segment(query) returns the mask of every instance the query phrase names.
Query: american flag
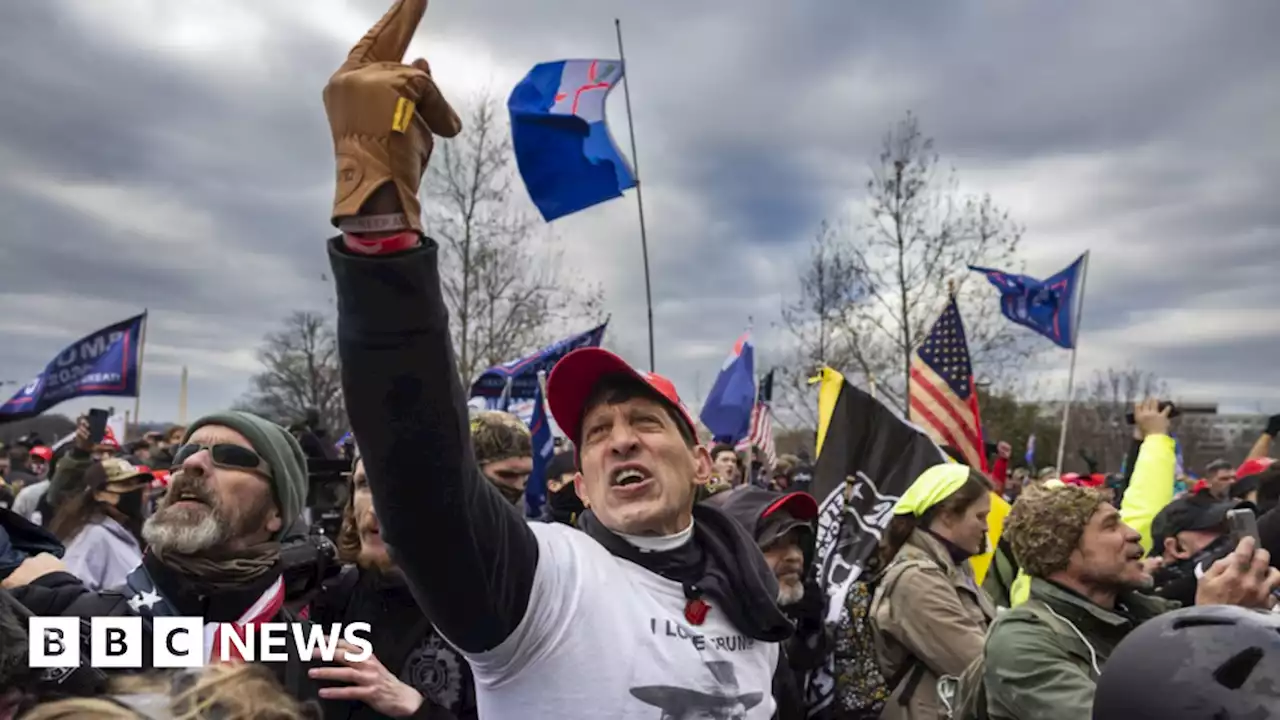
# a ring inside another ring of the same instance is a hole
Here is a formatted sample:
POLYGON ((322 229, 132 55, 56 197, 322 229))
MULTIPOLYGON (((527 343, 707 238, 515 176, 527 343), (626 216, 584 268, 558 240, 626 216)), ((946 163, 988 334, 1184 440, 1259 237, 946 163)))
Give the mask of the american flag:
POLYGON ((776 466, 777 457, 774 439, 770 407, 774 374, 772 370, 760 381, 757 393, 757 398, 753 408, 748 435, 738 444, 737 449, 743 451, 752 446, 759 448, 762 455, 761 459, 767 469, 776 466))
POLYGON ((978 402, 963 325, 953 296, 927 337, 912 356, 909 389, 909 416, 912 422, 925 429, 936 442, 956 448, 971 467, 986 470, 978 402))

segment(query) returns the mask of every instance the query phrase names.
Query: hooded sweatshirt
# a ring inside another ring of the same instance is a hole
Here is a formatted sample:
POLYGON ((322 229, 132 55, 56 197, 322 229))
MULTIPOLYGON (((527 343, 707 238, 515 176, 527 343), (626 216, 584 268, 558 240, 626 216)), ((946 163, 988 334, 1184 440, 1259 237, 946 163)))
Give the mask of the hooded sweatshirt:
POLYGON ((142 551, 137 539, 123 526, 111 517, 101 516, 86 524, 67 544, 63 559, 68 571, 80 579, 86 588, 94 591, 123 585, 129 573, 141 563, 142 551))

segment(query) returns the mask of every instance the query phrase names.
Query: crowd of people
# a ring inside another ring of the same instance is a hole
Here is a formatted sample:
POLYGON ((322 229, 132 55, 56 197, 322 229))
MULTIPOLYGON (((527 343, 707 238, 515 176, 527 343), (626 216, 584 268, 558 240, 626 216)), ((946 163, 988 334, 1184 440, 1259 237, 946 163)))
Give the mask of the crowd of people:
POLYGON ((323 95, 336 149, 335 237, 327 243, 338 295, 343 387, 353 434, 339 531, 327 546, 312 533, 308 466, 336 454, 309 419, 290 429, 245 412, 227 411, 124 444, 93 440, 87 418, 57 452, 33 437, 9 450, 0 548, 0 718, 692 718, 997 718, 1006 720, 1267 717, 1280 710, 1280 622, 1271 611, 1280 590, 1279 468, 1269 460, 1277 415, 1243 464, 1213 463, 1194 486, 1178 489, 1168 409, 1152 398, 1135 406, 1134 447, 1125 473, 1074 475, 1011 468, 1009 445, 995 446, 990 472, 947 461, 924 470, 896 502, 848 602, 853 631, 834 633, 814 557, 820 505, 807 491, 813 471, 807 458, 786 455, 771 467, 728 446, 705 444, 671 382, 599 348, 577 349, 559 361, 546 379, 546 405, 567 441, 544 468, 547 499, 541 519, 526 519, 524 490, 535 468, 529 428, 508 413, 469 410, 458 376, 433 242, 423 234, 417 190, 436 136, 452 137, 462 129, 423 61, 401 63, 426 1, 398 0, 334 74, 323 95), (204 669, 158 670, 145 642, 142 671, 110 671, 88 665, 49 671, 30 668, 26 617, 141 616, 145 634, 159 617, 194 616, 247 629, 268 622, 370 624, 373 654, 364 660, 345 642, 329 662, 289 646, 286 662, 220 661, 211 647, 204 669), (813 672, 830 661, 837 667, 839 701, 817 710, 810 703, 813 672), (989 516, 996 496, 1012 503, 995 545, 989 516), (1257 533, 1239 533, 1232 522, 1241 509, 1256 514, 1257 533), (982 579, 970 560, 995 550, 982 579))

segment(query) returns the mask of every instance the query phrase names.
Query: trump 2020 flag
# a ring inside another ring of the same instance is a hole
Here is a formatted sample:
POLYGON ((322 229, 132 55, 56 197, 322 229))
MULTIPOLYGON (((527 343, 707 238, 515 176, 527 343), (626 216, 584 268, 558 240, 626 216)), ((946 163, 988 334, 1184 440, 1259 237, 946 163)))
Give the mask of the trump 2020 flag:
POLYGON ((485 398, 489 409, 507 410, 512 400, 529 400, 538 395, 538 372, 548 372, 562 358, 573 350, 584 347, 596 347, 600 345, 608 324, 608 319, 602 324, 582 333, 562 339, 527 356, 487 369, 472 385, 471 398, 485 398))
POLYGON ((702 407, 700 418, 717 441, 735 444, 747 435, 756 398, 753 346, 748 332, 740 337, 727 357, 715 382, 702 407))
POLYGON ((139 350, 146 313, 101 329, 78 340, 64 349, 32 380, 0 407, 0 422, 13 421, 35 416, 68 399, 89 396, 133 396, 137 395, 139 350))
POLYGON ((1075 344, 1079 308, 1078 303, 1082 296, 1082 287, 1088 256, 1087 251, 1067 268, 1043 281, 1025 275, 1008 273, 993 269, 971 266, 972 270, 983 273, 1000 292, 1002 313, 1013 322, 1031 328, 1064 348, 1071 349, 1075 344))
POLYGON ((546 501, 546 469, 555 451, 555 442, 546 411, 540 383, 535 401, 532 418, 529 424, 532 440, 533 455, 531 473, 526 482, 525 494, 526 516, 530 518, 540 518, 546 501))
POLYGON ((508 99, 513 145, 518 167, 532 200, 546 221, 550 221, 617 197, 637 184, 634 173, 612 139, 606 124, 605 107, 608 94, 623 77, 623 65, 619 60, 581 59, 537 64, 514 89, 508 99))

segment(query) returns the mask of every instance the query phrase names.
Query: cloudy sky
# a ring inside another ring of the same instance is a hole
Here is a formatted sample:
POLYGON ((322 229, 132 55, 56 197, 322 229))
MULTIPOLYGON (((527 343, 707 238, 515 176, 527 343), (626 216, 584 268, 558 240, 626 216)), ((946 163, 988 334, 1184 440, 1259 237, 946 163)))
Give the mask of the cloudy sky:
MULTIPOLYGON (((1276 248, 1280 243, 1280 56, 1274 42, 1280 6, 1270 0, 1046 3, 980 2, 619 2, 615 0, 435 0, 411 53, 428 57, 443 89, 460 106, 486 86, 503 96, 535 62, 566 57, 614 57, 613 17, 623 19, 649 226, 659 365, 693 401, 706 392, 730 344, 752 316, 764 361, 781 354, 778 308, 797 289, 796 270, 816 225, 855 204, 883 132, 909 109, 916 112, 969 192, 990 192, 1028 229, 1022 255, 1031 274, 1051 274, 1086 249, 1093 250, 1079 359, 1082 371, 1134 363, 1164 376, 1180 396, 1219 400, 1237 409, 1280 408, 1280 288, 1276 248)), ((245 392, 258 341, 291 310, 332 308, 323 246, 332 191, 331 146, 319 92, 346 50, 385 9, 385 0, 44 0, 0 3, 0 309, 0 381, 26 380, 72 337, 150 308, 142 418, 174 418, 180 367, 190 366, 192 415, 223 407, 245 392)), ((563 220, 554 228, 575 269, 603 282, 612 316, 611 343, 636 363, 644 363, 645 317, 634 201, 628 197, 563 220)), ((1068 355, 1059 352, 1046 372, 1050 387, 1064 377, 1068 355)), ((620 92, 609 107, 617 136, 626 137, 620 92)))

